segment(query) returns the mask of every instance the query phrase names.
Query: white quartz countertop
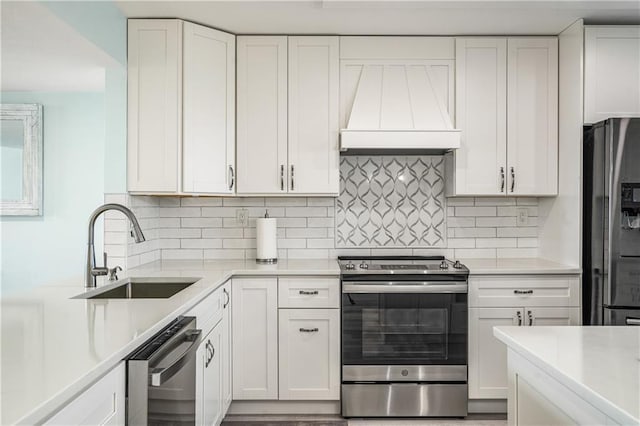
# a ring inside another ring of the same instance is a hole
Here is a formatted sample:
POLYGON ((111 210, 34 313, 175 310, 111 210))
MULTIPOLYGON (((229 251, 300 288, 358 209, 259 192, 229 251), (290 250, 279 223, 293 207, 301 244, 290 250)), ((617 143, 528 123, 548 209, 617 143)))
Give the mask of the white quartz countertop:
POLYGON ((626 326, 593 327, 577 326, 545 326, 527 327, 502 326, 494 328, 494 335, 512 349, 559 381, 589 403, 620 424, 628 425, 640 423, 640 327, 626 326))
POLYGON ((130 300, 108 299, 70 299, 85 291, 82 282, 73 282, 68 285, 42 286, 27 292, 2 299, 1 406, 0 424, 32 424, 40 422, 99 378, 146 340, 176 317, 184 313, 234 275, 339 275, 339 269, 335 259, 320 260, 284 260, 274 265, 258 265, 253 261, 167 261, 148 264, 130 270, 128 276, 200 277, 198 282, 168 299, 134 299, 130 300))
POLYGON ((468 267, 471 275, 517 274, 579 274, 582 270, 576 266, 567 265, 539 258, 529 258, 515 259, 505 258, 497 259, 493 258, 481 259, 463 259, 459 260, 468 267))

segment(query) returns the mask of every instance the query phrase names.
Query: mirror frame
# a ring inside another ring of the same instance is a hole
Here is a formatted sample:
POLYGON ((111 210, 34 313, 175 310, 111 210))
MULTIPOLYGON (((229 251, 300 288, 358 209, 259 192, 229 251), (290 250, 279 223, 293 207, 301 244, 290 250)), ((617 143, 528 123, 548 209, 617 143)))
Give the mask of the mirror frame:
POLYGON ((0 120, 17 120, 22 121, 24 130, 23 153, 23 187, 21 200, 0 200, 0 215, 7 216, 42 216, 43 160, 43 139, 42 104, 0 104, 0 120))

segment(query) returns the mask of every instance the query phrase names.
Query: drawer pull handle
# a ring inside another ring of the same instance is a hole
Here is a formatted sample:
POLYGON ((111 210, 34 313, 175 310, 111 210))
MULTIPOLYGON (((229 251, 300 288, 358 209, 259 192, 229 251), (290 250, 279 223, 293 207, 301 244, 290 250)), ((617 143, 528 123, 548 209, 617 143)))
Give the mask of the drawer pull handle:
POLYGON ((320 330, 317 328, 300 328, 299 331, 301 332, 310 333, 317 332, 320 330))
POLYGON ((518 289, 514 290, 514 294, 521 295, 533 294, 533 290, 516 290, 518 289))
POLYGON ((311 291, 299 290, 299 294, 302 295, 317 295, 319 294, 318 290, 311 291))

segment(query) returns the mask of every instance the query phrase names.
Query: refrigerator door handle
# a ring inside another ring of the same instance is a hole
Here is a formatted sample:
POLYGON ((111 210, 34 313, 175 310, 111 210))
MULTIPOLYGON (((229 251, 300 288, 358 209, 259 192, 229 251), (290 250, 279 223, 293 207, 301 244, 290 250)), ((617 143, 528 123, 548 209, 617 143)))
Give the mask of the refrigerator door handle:
POLYGON ((635 326, 640 326, 640 318, 637 318, 627 317, 625 322, 627 326, 628 325, 635 326))

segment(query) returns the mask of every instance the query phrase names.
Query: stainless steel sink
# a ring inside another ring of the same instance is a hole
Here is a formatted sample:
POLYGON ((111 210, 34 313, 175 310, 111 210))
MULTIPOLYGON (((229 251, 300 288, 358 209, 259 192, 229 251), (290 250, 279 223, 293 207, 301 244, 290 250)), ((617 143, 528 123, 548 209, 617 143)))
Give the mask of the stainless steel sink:
POLYGON ((134 277, 76 296, 72 298, 89 299, 156 299, 169 298, 193 284, 199 280, 199 278, 190 278, 144 277, 136 278, 134 277))

